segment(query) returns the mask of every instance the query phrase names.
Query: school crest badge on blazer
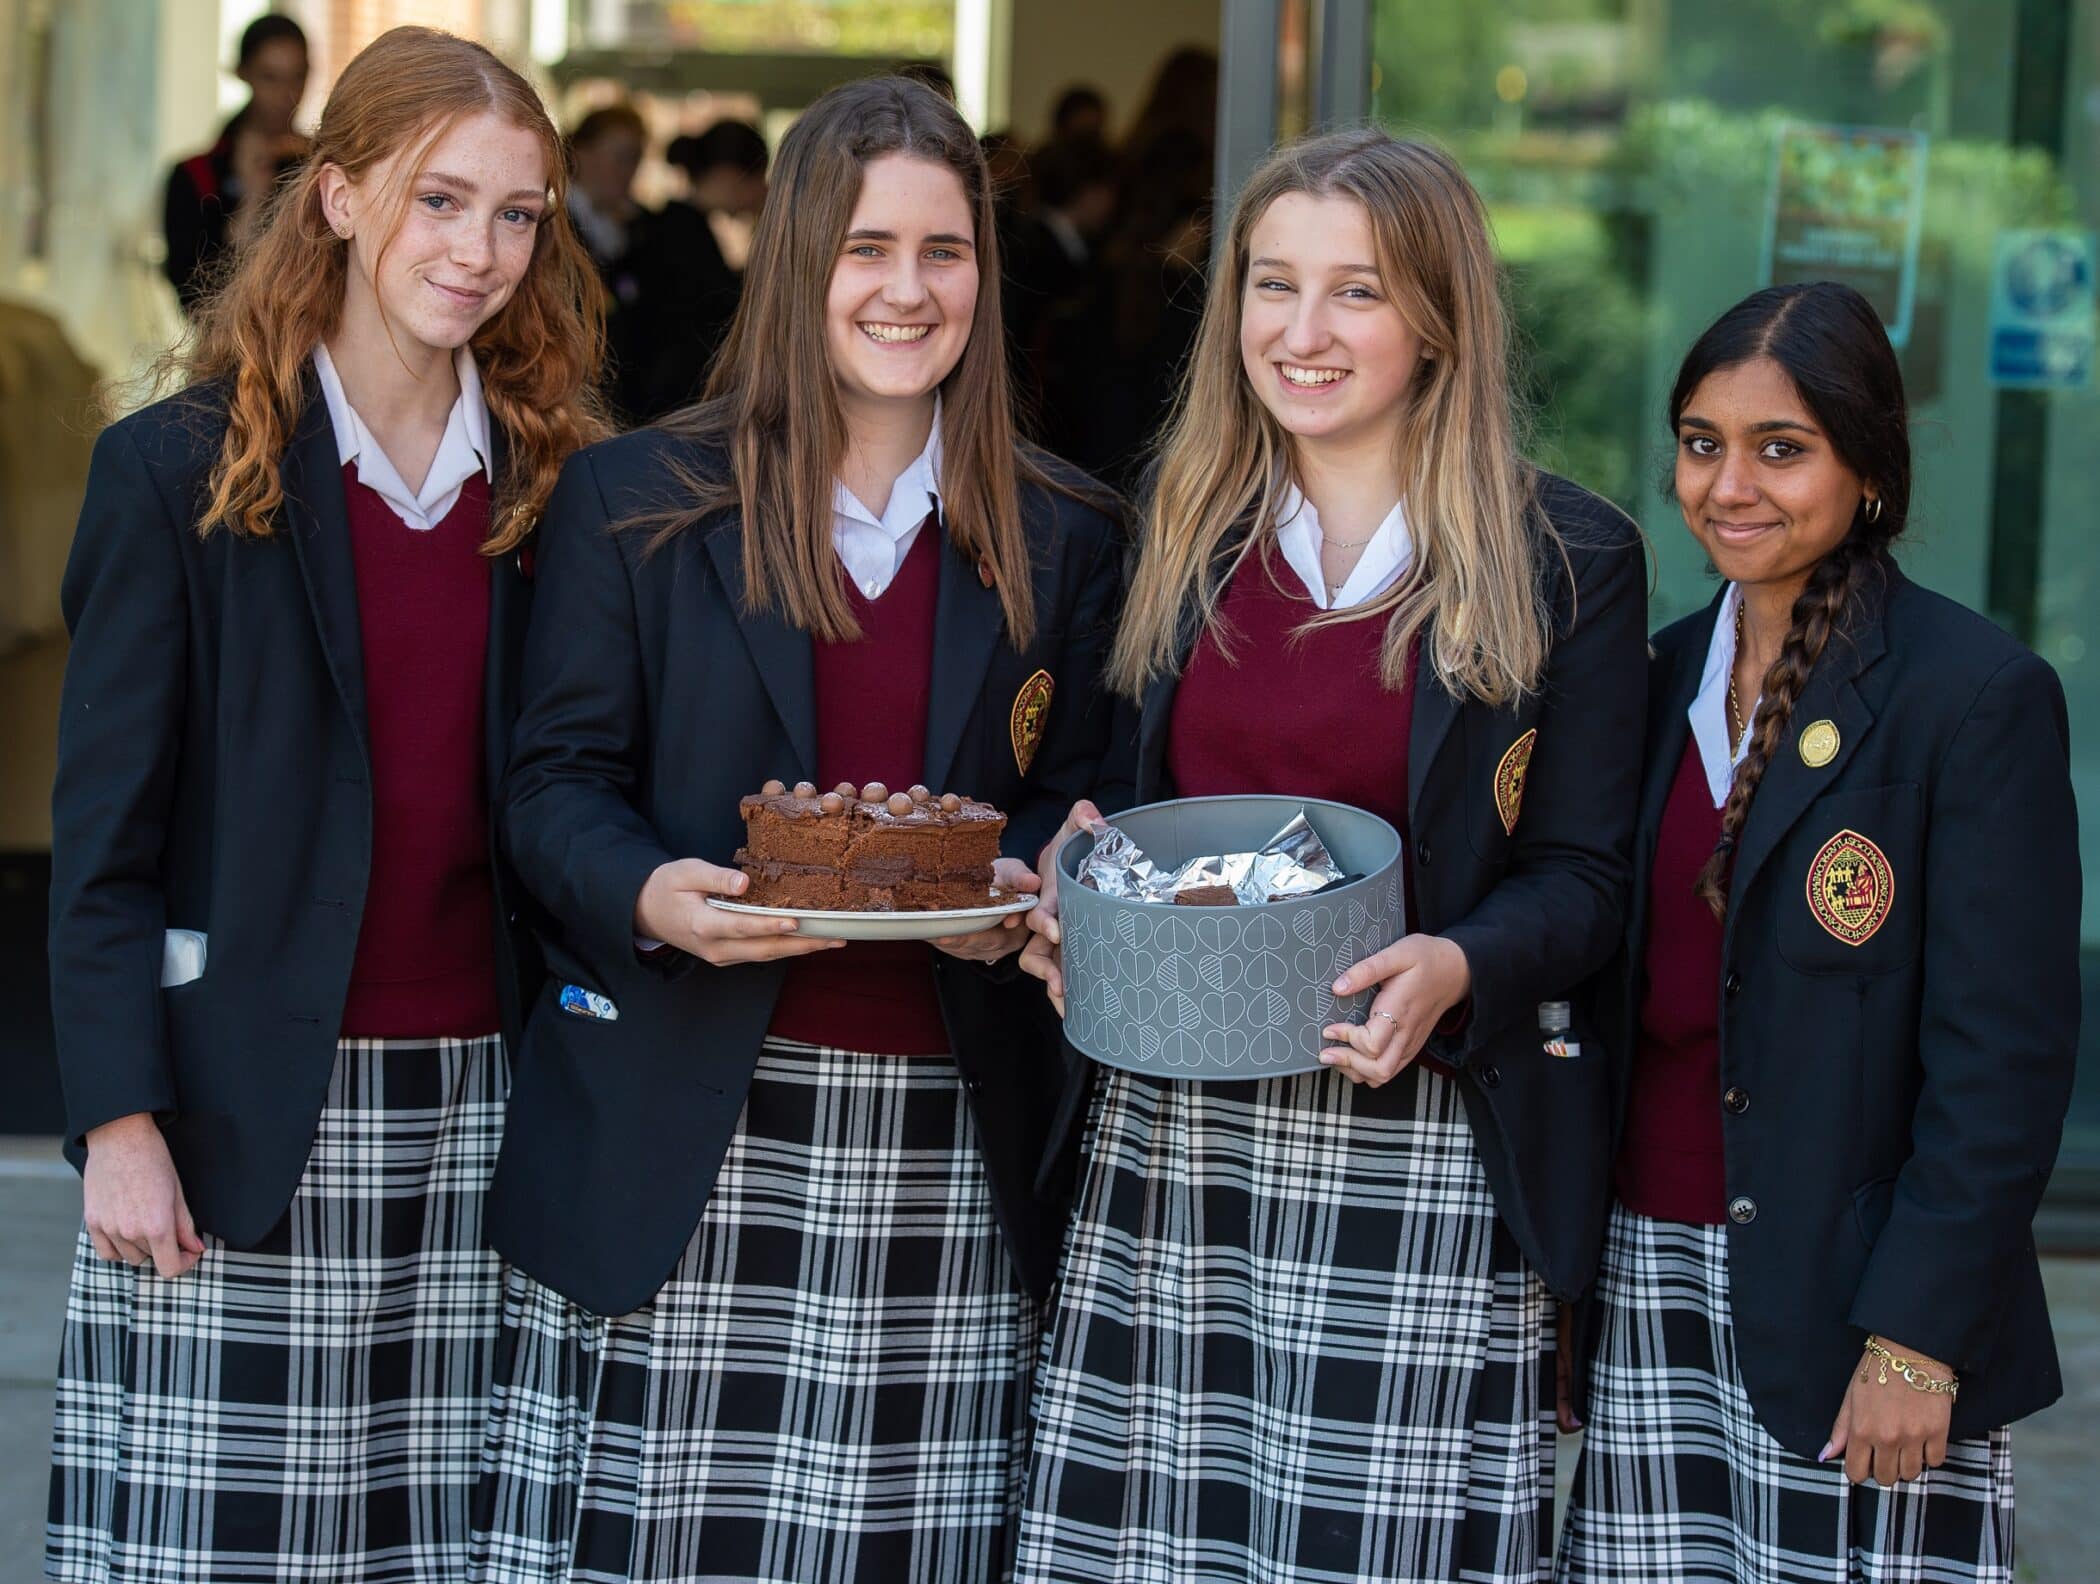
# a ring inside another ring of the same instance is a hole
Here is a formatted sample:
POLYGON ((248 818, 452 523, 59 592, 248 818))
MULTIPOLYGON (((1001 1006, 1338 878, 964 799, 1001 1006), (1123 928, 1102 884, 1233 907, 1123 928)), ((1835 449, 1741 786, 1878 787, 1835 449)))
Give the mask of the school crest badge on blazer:
POLYGON ((1048 713, 1054 692, 1054 682, 1048 671, 1039 669, 1030 676, 1016 695, 1010 714, 1010 740, 1017 767, 1024 776, 1029 770, 1045 731, 1048 713))
POLYGON ((1806 884, 1807 903, 1818 923, 1831 935, 1847 945, 1860 946, 1873 936, 1888 918, 1893 902, 1894 877, 1891 865, 1875 842, 1847 828, 1836 834, 1819 849, 1811 863, 1806 884))
POLYGON ((1513 835, 1519 817, 1526 778, 1537 738, 1537 728, 1532 728, 1524 733, 1506 750, 1495 771, 1493 789, 1496 809, 1507 834, 1513 835))

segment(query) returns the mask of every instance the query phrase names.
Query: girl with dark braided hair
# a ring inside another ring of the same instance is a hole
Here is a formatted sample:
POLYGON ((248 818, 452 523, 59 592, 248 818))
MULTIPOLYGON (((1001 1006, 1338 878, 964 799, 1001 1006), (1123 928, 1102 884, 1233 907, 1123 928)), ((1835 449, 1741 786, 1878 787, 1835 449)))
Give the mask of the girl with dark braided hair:
POLYGON ((2055 1158, 2071 1086, 2078 1028, 2080 873, 2062 688, 2050 667, 1985 619, 1905 579, 1891 552, 1909 518, 1911 470, 1903 387, 1896 357, 1871 306, 1851 288, 1822 282, 1759 291, 1722 316, 1688 353, 1670 400, 1676 501, 1726 586, 1708 608, 1656 636, 1633 899, 1615 1020, 1616 1193, 1588 1323, 1587 1435, 1558 1566, 1561 1580, 2012 1580, 2011 1423, 2062 1392, 2030 1225, 2055 1158))

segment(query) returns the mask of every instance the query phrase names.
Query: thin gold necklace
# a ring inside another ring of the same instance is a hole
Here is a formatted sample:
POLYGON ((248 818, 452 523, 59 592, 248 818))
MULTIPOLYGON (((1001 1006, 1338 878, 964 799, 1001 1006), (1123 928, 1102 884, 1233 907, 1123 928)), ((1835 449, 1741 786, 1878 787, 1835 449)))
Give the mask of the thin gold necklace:
POLYGON ((1738 698, 1736 660, 1740 658, 1743 646, 1744 624, 1744 601, 1738 593, 1734 617, 1735 655, 1731 659, 1726 699, 1730 737, 1728 746, 1731 758, 1741 742, 1746 723, 1742 721, 1738 698))

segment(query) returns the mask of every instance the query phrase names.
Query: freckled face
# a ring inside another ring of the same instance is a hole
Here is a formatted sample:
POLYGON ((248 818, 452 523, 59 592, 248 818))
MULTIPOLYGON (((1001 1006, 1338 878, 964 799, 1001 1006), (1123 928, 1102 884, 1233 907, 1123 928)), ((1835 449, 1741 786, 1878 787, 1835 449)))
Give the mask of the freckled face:
POLYGON ((1240 340, 1244 369, 1259 399, 1287 431, 1303 440, 1340 443, 1398 430, 1408 389, 1423 349, 1380 279, 1370 219, 1355 199, 1291 193, 1274 201, 1251 230, 1248 273, 1243 284, 1240 340))
POLYGON ((833 271, 827 301, 826 343, 842 400, 847 404, 925 400, 957 365, 968 343, 977 302, 979 275, 972 210, 960 178, 945 165, 910 155, 890 154, 870 161, 833 271))
POLYGON ((1860 478, 1837 455, 1781 366, 1763 357, 1709 374, 1693 391, 1679 418, 1673 480, 1676 498, 1688 527, 1724 577, 1745 585, 1795 586, 1847 536, 1866 491, 1860 478))
POLYGON ((413 148, 373 167, 360 182, 343 182, 327 199, 332 220, 340 213, 352 232, 351 267, 368 281, 391 325, 427 348, 449 350, 463 345, 512 298, 530 266, 537 234, 548 208, 546 157, 536 134, 486 112, 461 120, 423 154, 406 184, 406 207, 393 238, 383 236, 389 216, 380 211, 394 187, 399 161, 415 156, 413 148))

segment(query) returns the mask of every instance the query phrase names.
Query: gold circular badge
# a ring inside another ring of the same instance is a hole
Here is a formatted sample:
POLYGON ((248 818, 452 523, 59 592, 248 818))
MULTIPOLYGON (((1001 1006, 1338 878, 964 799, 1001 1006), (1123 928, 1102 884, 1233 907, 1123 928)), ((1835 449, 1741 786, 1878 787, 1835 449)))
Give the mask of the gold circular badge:
POLYGON ((1804 727, 1798 739, 1798 751, 1803 762, 1810 768, 1820 768, 1830 763, 1837 755, 1841 740, 1835 724, 1830 719, 1820 719, 1804 727))

